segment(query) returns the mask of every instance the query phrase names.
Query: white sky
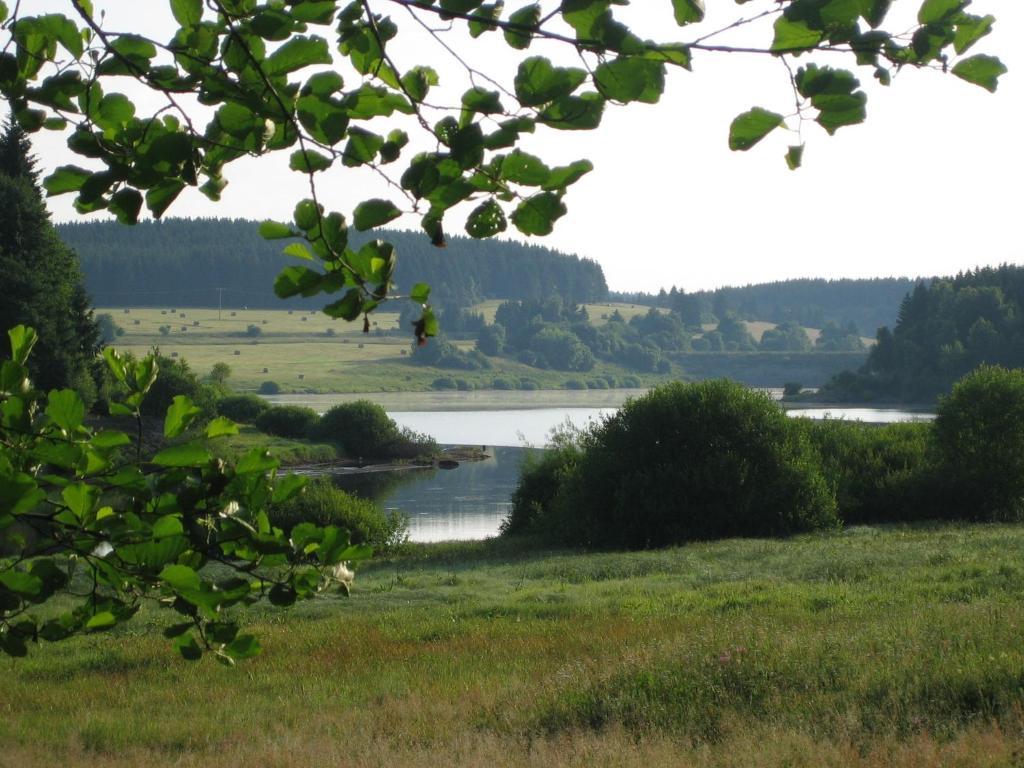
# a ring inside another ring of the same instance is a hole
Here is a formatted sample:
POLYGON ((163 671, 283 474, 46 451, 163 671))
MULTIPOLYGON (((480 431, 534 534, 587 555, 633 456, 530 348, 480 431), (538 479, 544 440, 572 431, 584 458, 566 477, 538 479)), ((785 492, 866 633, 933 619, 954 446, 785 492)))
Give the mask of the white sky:
MULTIPOLYGON (((855 71, 870 96, 867 123, 842 129, 832 138, 814 124, 806 124, 804 168, 790 173, 782 157, 795 134, 779 130, 747 153, 731 153, 726 145, 729 124, 735 115, 757 105, 788 115, 794 102, 783 65, 771 57, 699 52, 692 73, 671 69, 661 104, 608 108, 598 131, 563 133, 541 129, 522 146, 554 165, 586 156, 597 168, 570 189, 567 214, 541 243, 599 261, 613 290, 656 290, 674 285, 690 290, 801 277, 857 277, 947 274, 980 265, 1024 261, 1018 233, 1024 160, 1021 135, 1024 112, 1024 51, 1017 41, 1024 30, 1024 3, 975 0, 971 12, 997 16, 996 30, 969 52, 998 54, 1009 68, 995 96, 949 75, 905 70, 887 90, 873 83, 869 68, 855 71)), ((287 170, 287 151, 274 158, 241 161, 227 168, 228 187, 217 205, 191 189, 184 193, 166 215, 289 219, 294 203, 307 193, 305 177, 287 170)), ((664 41, 689 40, 769 4, 707 0, 709 20, 681 31, 671 21, 669 0, 635 0, 633 7, 615 11, 643 35, 664 41)), ((394 5, 378 0, 372 5, 393 15, 409 45, 392 49, 401 70, 426 62, 439 70, 447 98, 432 94, 430 100, 454 104, 467 85, 463 72, 394 5)), ((321 201, 347 214, 360 199, 389 193, 373 176, 337 166, 321 176, 321 201)), ((117 31, 140 30, 165 39, 172 33, 166 3, 106 2, 108 28, 117 31)), ((505 46, 493 33, 463 49, 469 62, 509 82, 518 54, 505 46)), ((62 136, 37 134, 33 141, 46 171, 64 163, 88 164, 64 148, 62 136)), ((722 41, 767 46, 771 36, 762 27, 722 41)), ((49 200, 57 221, 75 219, 70 195, 49 200)), ((29 0, 22 8, 66 11, 67 0, 29 0)), ((526 54, 564 55, 561 51, 535 44, 526 54)), ((897 12, 912 14, 919 3, 897 0, 897 12)), ((452 216, 446 231, 460 232, 460 216, 452 216)), ((331 27, 310 28, 334 43, 331 27)), ((409 215, 396 224, 417 228, 418 218, 409 215)), ((828 58, 838 66, 850 66, 846 59, 828 58)))

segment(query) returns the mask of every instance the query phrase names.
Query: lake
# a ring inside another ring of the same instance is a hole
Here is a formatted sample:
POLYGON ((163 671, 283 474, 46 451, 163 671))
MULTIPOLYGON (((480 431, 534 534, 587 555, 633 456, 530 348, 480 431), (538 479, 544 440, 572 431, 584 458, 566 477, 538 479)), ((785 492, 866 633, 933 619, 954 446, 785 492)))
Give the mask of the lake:
MULTIPOLYGON (((415 541, 485 538, 496 535, 510 508, 520 466, 531 447, 544 447, 554 429, 567 423, 582 428, 617 410, 627 397, 642 394, 644 390, 591 390, 583 391, 481 391, 469 393, 387 393, 356 395, 283 395, 266 398, 272 402, 304 405, 322 412, 337 403, 366 398, 381 404, 399 425, 432 436, 441 444, 486 446, 491 458, 478 462, 465 462, 453 470, 429 469, 382 473, 332 475, 333 482, 344 489, 376 500, 386 508, 404 510, 410 517, 410 538, 415 541)), ((831 406, 790 409, 790 416, 810 418, 842 418, 873 423, 890 423, 933 419, 934 415, 925 411, 831 406)))

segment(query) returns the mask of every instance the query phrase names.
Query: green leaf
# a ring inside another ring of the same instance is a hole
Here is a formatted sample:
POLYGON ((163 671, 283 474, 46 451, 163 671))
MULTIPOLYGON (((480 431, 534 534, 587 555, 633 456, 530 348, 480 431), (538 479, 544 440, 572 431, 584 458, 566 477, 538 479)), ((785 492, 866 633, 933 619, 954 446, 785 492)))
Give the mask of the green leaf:
POLYGON ((238 462, 235 467, 236 473, 242 475, 256 473, 264 473, 278 468, 280 462, 271 456, 269 452, 264 449, 254 448, 244 455, 238 462))
POLYGON ((963 54, 980 39, 990 33, 996 18, 990 15, 983 17, 966 15, 958 21, 954 41, 954 48, 957 54, 963 54))
POLYGON ((540 21, 541 11, 540 5, 535 3, 519 9, 511 14, 508 19, 509 24, 525 28, 519 29, 504 28, 503 34, 507 44, 514 49, 522 50, 529 47, 533 36, 528 30, 536 29, 540 21))
POLYGON ((164 567, 160 573, 159 577, 163 581, 172 589, 176 591, 195 590, 199 590, 201 586, 201 580, 198 574, 195 570, 185 565, 177 564, 172 564, 164 567))
POLYGON ((784 16, 779 16, 774 25, 774 37, 771 49, 775 53, 805 50, 813 48, 824 38, 824 31, 810 28, 805 21, 793 21, 784 16))
POLYGON ((997 90, 998 78, 1009 71, 998 58, 983 54, 979 54, 958 62, 952 69, 953 74, 968 82, 979 86, 993 93, 997 90))
POLYGON ((154 218, 160 218, 185 187, 185 183, 179 179, 168 179, 147 190, 145 198, 147 206, 154 218))
POLYGON ((515 91, 517 98, 523 106, 535 106, 568 96, 586 80, 586 73, 583 69, 554 67, 548 58, 540 56, 526 58, 520 63, 514 82, 515 91))
POLYGON ((416 303, 425 304, 428 302, 431 290, 429 285, 426 283, 418 283, 413 286, 410 295, 410 300, 416 303))
POLYGON ((111 197, 109 204, 109 209, 121 224, 136 224, 143 203, 143 197, 138 190, 130 188, 122 188, 111 197))
POLYGON ((603 97, 597 93, 590 92, 575 96, 563 97, 555 100, 542 111, 538 117, 538 121, 553 128, 561 130, 591 130, 598 127, 602 118, 605 101, 603 97))
POLYGON ((183 634, 176 638, 174 645, 184 659, 191 661, 196 661, 202 657, 203 650, 192 633, 183 634))
POLYGON ((251 634, 239 635, 230 643, 224 648, 224 652, 229 656, 236 661, 247 659, 258 655, 261 651, 261 647, 257 639, 251 634))
POLYGON ((293 220, 296 226, 300 229, 307 232, 311 231, 319 224, 321 209, 313 199, 304 199, 297 203, 293 212, 293 220))
POLYGON ((195 443, 189 443, 183 445, 175 446, 162 450, 153 457, 152 462, 158 466, 171 467, 196 467, 204 465, 210 462, 211 456, 202 446, 195 443))
POLYGON ((62 497, 65 503, 78 519, 82 520, 94 510, 98 502, 100 493, 99 488, 80 482, 66 486, 62 491, 62 497))
POLYGON ((801 166, 804 149, 804 145, 789 146, 785 158, 787 165, 790 170, 796 170, 801 166))
POLYGON ((944 21, 956 14, 969 4, 970 0, 924 0, 918 12, 918 20, 920 24, 925 25, 933 24, 944 21))
POLYGON ((264 239, 270 240, 275 239, 280 239, 292 237, 297 237, 298 233, 294 232, 288 225, 274 221, 266 220, 261 223, 259 227, 259 235, 264 239))
POLYGON ((501 103, 498 91, 489 90, 479 87, 474 87, 464 93, 462 97, 463 115, 471 113, 492 114, 502 113, 504 109, 501 103))
POLYGON ((729 139, 729 148, 734 151, 738 150, 745 151, 750 149, 763 139, 768 133, 784 124, 783 116, 758 107, 736 117, 731 124, 729 139))
POLYGON ((332 63, 327 41, 317 36, 296 36, 281 46, 264 61, 263 68, 266 75, 272 77, 286 74, 311 65, 332 63))
POLYGON ((401 79, 401 83, 405 92, 416 102, 421 102, 425 99, 430 87, 438 84, 439 80, 436 71, 429 67, 418 66, 413 68, 405 75, 401 79))
POLYGON ((672 0, 673 9, 676 23, 681 26, 702 21, 704 17, 705 11, 703 0, 672 0))
POLYGON ((358 288, 354 288, 347 291, 343 298, 324 307, 323 312, 331 317, 340 318, 349 321, 355 320, 361 314, 363 305, 363 297, 361 292, 358 288))
POLYGON ((282 252, 286 255, 288 255, 305 260, 313 260, 314 258, 304 243, 292 243, 285 247, 282 252))
POLYGON ((0 586, 24 598, 32 598, 39 594, 43 587, 43 583, 40 578, 29 573, 18 571, 8 570, 6 571, 0 571, 0 586))
POLYGON ((8 335, 10 342, 12 362, 20 366, 25 365, 31 351, 38 339, 38 335, 33 328, 22 325, 18 325, 8 330, 8 335))
POLYGON ((291 170, 307 173, 320 172, 327 170, 333 162, 332 158, 308 149, 301 149, 294 152, 290 157, 289 166, 291 170))
POLYGON ((324 279, 322 274, 306 267, 290 266, 284 268, 275 280, 274 285, 275 294, 280 298, 288 298, 295 295, 312 296, 319 292, 324 279))
POLYGON ((170 0, 171 9, 175 19, 181 27, 191 27, 199 23, 202 18, 202 0, 170 0))
POLYGON ((158 540, 174 536, 180 536, 185 532, 182 524, 180 518, 174 515, 166 515, 159 518, 154 524, 152 528, 151 534, 153 538, 158 540))
POLYGON ((124 432, 108 430, 104 430, 94 434, 89 443, 95 448, 102 449, 109 449, 131 444, 131 438, 124 432))
POLYGON ((641 101, 647 103, 657 103, 664 89, 664 66, 661 62, 638 56, 621 56, 613 60, 604 62, 594 71, 594 83, 605 97, 621 102, 641 101))
POLYGON ((239 428, 237 424, 226 417, 221 416, 214 419, 207 425, 206 432, 207 438, 214 438, 229 435, 233 435, 238 434, 239 428))
POLYGON ((401 216, 401 212, 392 202, 382 199, 372 199, 359 203, 354 212, 354 225, 357 230, 364 231, 387 223, 401 216))
POLYGON ((345 148, 342 163, 348 167, 355 167, 372 162, 385 142, 383 137, 375 133, 362 129, 354 127, 348 131, 349 139, 345 148))
POLYGON ((71 389, 57 390, 51 391, 48 395, 48 404, 45 412, 53 422, 62 429, 72 432, 82 425, 85 413, 85 407, 78 393, 71 389))
POLYGON ((495 200, 487 200, 470 213, 465 226, 467 233, 472 237, 479 239, 488 238, 506 230, 507 224, 505 215, 500 205, 495 200))
POLYGON ((43 185, 48 197, 73 192, 78 192, 93 173, 86 169, 71 165, 59 166, 54 172, 43 180, 43 185))
POLYGON ((546 182, 550 175, 550 170, 538 157, 521 151, 517 149, 503 158, 501 166, 501 179, 528 186, 540 186, 546 182))
POLYGON ((593 170, 593 164, 587 160, 579 160, 567 166, 563 166, 552 169, 547 180, 543 185, 544 191, 551 191, 562 190, 573 184, 585 175, 593 170))
POLYGON ((169 439, 180 435, 201 412, 200 408, 194 405, 189 397, 182 395, 178 395, 173 398, 172 404, 167 409, 164 426, 164 436, 169 439))
POLYGON ((7 20, 9 12, 8 5, 0 0, 0 24, 7 20))
POLYGON ((553 229, 554 221, 566 213, 566 209, 559 196, 548 192, 543 192, 522 201, 511 216, 512 221, 519 231, 527 235, 549 235, 553 229))

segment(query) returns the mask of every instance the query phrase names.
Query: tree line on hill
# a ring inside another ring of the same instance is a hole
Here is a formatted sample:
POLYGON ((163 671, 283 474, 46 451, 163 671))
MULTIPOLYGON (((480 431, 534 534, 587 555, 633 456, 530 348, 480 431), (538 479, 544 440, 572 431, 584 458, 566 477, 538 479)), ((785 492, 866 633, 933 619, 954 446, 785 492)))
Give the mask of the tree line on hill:
MULTIPOLYGON (((261 239, 256 221, 222 219, 168 219, 124 227, 115 222, 90 222, 59 225, 59 234, 79 254, 86 283, 98 306, 217 306, 222 288, 225 307, 318 308, 326 304, 325 297, 280 299, 273 292, 274 279, 293 259, 282 254, 282 242, 261 239)), ((395 278, 398 292, 408 294, 415 283, 426 282, 432 287, 431 302, 442 307, 467 307, 487 299, 543 299, 553 295, 578 303, 605 300, 608 290, 602 269, 596 262, 535 245, 496 240, 483 243, 463 237, 451 236, 445 250, 436 249, 419 233, 400 231, 376 232, 394 244, 399 255, 395 278)), ((371 238, 368 234, 350 231, 350 246, 357 248, 371 238)))
POLYGON ((1024 366, 1024 267, 1005 264, 995 268, 981 268, 949 277, 918 283, 900 302, 896 326, 879 328, 876 343, 861 370, 843 372, 830 381, 820 394, 824 398, 850 401, 879 400, 927 402, 948 391, 954 381, 981 364, 994 364, 1012 368, 1024 366))
POLYGON ((798 279, 688 293, 674 286, 668 291, 662 289, 658 294, 638 293, 611 293, 611 300, 676 310, 687 324, 697 325, 716 321, 731 312, 746 320, 761 320, 780 324, 790 322, 804 327, 821 328, 831 323, 844 328, 854 326, 854 335, 873 335, 878 327, 894 324, 900 299, 916 285, 914 280, 907 278, 874 278, 870 279, 798 279))

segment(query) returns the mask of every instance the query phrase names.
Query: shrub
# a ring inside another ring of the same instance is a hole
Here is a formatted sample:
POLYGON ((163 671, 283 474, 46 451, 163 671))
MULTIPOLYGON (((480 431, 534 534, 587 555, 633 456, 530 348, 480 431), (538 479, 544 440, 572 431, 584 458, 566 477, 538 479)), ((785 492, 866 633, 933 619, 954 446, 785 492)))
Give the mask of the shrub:
POLYGON ((642 383, 638 377, 630 375, 622 377, 621 384, 622 388, 638 388, 642 387, 642 383))
POLYGON ((432 439, 406 430, 400 430, 380 405, 367 400, 359 400, 334 406, 321 417, 309 435, 315 439, 333 442, 340 446, 346 455, 353 457, 376 458, 410 458, 435 451, 436 445, 432 439))
POLYGON ((456 381, 451 377, 437 377, 431 384, 431 388, 438 391, 453 390, 457 388, 456 381))
POLYGON ((281 390, 280 385, 273 381, 264 381, 259 385, 258 391, 260 394, 269 395, 279 394, 281 390))
POLYGON ((319 418, 315 411, 309 408, 291 405, 269 407, 256 417, 255 424, 258 429, 268 434, 291 439, 299 439, 307 437, 318 422, 319 418))
POLYGON ((996 366, 981 366, 955 384, 950 395, 940 398, 934 425, 937 468, 946 490, 947 516, 987 520, 1024 520, 1024 369, 1009 370, 996 366))
POLYGON ((733 536, 770 536, 836 526, 835 499, 822 474, 818 457, 804 434, 768 396, 732 382, 721 380, 689 384, 675 383, 656 389, 641 398, 631 400, 616 414, 580 435, 578 462, 565 476, 552 502, 539 513, 550 536, 585 545, 641 547, 661 546, 688 540, 733 536))
POLYGON ((518 389, 526 391, 535 391, 540 389, 539 383, 534 380, 527 378, 521 378, 518 383, 518 389))
POLYGON ((471 391, 473 387, 472 383, 462 378, 455 379, 456 386, 459 391, 471 391))
POLYGON ((493 389, 498 390, 510 390, 514 389, 514 384, 508 380, 503 378, 498 377, 494 379, 492 385, 493 389))
POLYGON ((783 387, 783 397, 791 397, 800 394, 803 388, 802 384, 798 382, 786 382, 783 387))
POLYGON ((511 498, 512 506, 508 517, 501 524, 501 534, 515 534, 541 531, 552 526, 544 517, 545 511, 551 509, 555 497, 565 479, 575 467, 579 457, 579 450, 570 438, 560 441, 556 436, 556 445, 552 449, 536 452, 528 452, 521 468, 519 481, 511 498))
POLYGON ((587 389, 587 385, 582 381, 578 379, 570 379, 565 382, 564 387, 565 389, 574 390, 583 390, 587 389))
POLYGON ((250 393, 246 394, 231 395, 220 399, 217 403, 217 413, 239 423, 253 424, 262 413, 270 408, 269 404, 258 396, 250 393))
POLYGON ((249 337, 258 337, 262 335, 262 328, 258 325, 253 324, 249 324, 246 329, 245 335, 249 337))
POLYGON ((838 515, 845 524, 879 523, 916 520, 938 515, 933 503, 934 480, 929 454, 931 425, 922 423, 894 424, 883 426, 829 419, 818 421, 807 419, 795 419, 796 428, 802 429, 820 456, 823 472, 836 498, 838 515))
POLYGON ((336 488, 325 478, 317 478, 310 482, 302 492, 283 504, 272 508, 270 515, 271 523, 289 533, 295 525, 306 522, 321 526, 334 525, 348 530, 353 544, 367 544, 373 546, 377 552, 386 552, 407 541, 408 517, 397 511, 385 511, 373 502, 346 493, 336 488))

